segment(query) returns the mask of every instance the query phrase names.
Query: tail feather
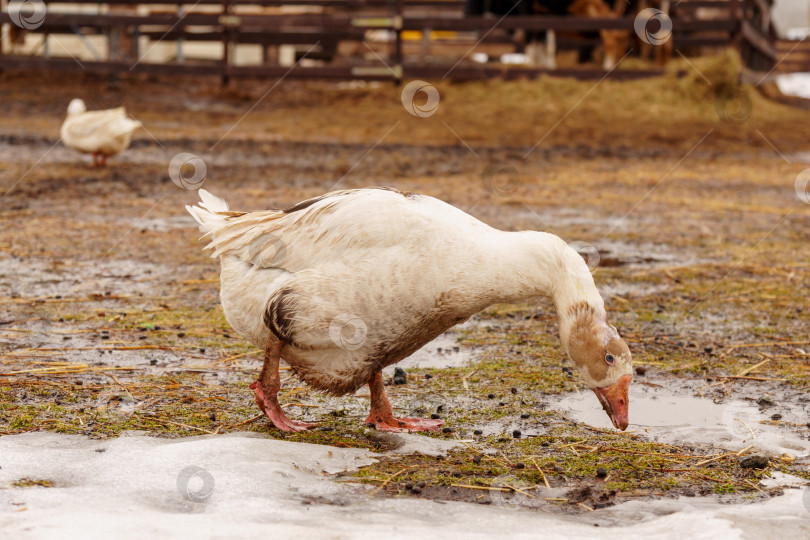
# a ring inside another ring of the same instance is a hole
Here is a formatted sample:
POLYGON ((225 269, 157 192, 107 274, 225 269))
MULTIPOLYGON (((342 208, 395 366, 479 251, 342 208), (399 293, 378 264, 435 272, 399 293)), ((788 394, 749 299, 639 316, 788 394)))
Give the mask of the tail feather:
POLYGON ((219 213, 222 212, 228 212, 229 208, 226 202, 202 188, 198 190, 201 200, 198 206, 193 206, 185 205, 187 210, 198 223, 201 231, 206 234, 210 233, 226 222, 227 216, 219 213))

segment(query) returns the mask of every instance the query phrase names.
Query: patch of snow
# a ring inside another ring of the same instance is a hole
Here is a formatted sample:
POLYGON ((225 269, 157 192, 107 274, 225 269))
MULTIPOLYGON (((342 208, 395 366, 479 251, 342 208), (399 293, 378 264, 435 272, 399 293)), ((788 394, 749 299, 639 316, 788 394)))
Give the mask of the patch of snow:
POLYGON ((573 517, 533 509, 511 510, 508 506, 488 505, 378 496, 372 487, 336 481, 328 475, 372 463, 371 452, 266 439, 256 435, 237 434, 169 440, 133 435, 103 441, 46 432, 0 437, 0 529, 5 537, 19 540, 72 538, 99 539, 272 537, 277 538, 479 538, 508 537, 512 539, 547 537, 618 539, 679 538, 741 538, 776 539, 806 536, 810 515, 801 490, 787 490, 786 495, 755 504, 722 505, 709 498, 688 498, 630 502, 573 517), (53 487, 14 487, 22 479, 53 482, 53 487))
POLYGON ((779 89, 784 95, 793 96, 810 99, 810 73, 791 73, 789 74, 783 74, 776 76, 776 83, 779 89))

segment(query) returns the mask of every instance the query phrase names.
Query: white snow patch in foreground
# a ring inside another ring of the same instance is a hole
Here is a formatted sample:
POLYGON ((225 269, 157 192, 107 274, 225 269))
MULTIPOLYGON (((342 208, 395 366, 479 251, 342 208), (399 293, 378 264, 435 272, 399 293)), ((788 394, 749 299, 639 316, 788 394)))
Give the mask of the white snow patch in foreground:
POLYGON ((785 496, 750 505, 720 505, 710 499, 692 498, 632 502, 572 518, 531 509, 518 510, 473 504, 435 502, 422 499, 371 497, 372 488, 338 482, 326 474, 355 468, 373 462, 373 454, 365 451, 272 440, 246 434, 166 440, 134 435, 103 441, 48 432, 0 437, 0 528, 3 538, 30 539, 229 538, 244 537, 261 538, 595 538, 744 538, 773 539, 808 537, 810 514, 802 502, 802 490, 789 490, 785 496), (185 498, 178 487, 178 476, 191 465, 204 471, 188 480, 185 498), (56 487, 11 487, 23 478, 52 481, 56 487), (189 500, 188 493, 210 495, 202 501, 189 500))

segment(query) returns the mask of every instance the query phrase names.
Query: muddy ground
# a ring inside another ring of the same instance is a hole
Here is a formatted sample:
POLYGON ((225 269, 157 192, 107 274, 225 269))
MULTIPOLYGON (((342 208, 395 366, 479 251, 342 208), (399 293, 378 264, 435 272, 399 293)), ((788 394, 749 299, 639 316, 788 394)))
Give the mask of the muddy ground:
MULTIPOLYGON (((753 417, 725 416, 732 446, 683 430, 668 442, 639 425, 621 433, 583 420, 557 406, 584 386, 570 369, 559 346, 554 308, 547 299, 492 307, 426 349, 404 385, 388 385, 394 405, 413 414, 442 416, 448 428, 434 436, 461 441, 448 457, 390 457, 355 474, 355 480, 382 486, 375 496, 409 496, 531 506, 575 513, 634 499, 711 494, 724 501, 750 501, 781 493, 781 487, 762 482, 776 470, 809 479, 804 443, 810 438, 809 367, 810 208, 803 171, 810 166, 810 111, 783 101, 769 87, 737 87, 715 63, 682 66, 699 74, 625 83, 554 80, 453 84, 435 81, 441 100, 435 114, 420 118, 407 112, 398 86, 282 81, 235 82, 225 88, 208 79, 130 77, 115 81, 87 76, 70 79, 12 72, 0 75, 3 116, 0 137, 0 435, 46 430, 105 438, 134 429, 162 438, 250 430, 273 438, 384 450, 391 441, 363 427, 368 394, 329 399, 287 377, 280 396, 291 416, 318 423, 313 431, 288 436, 257 415, 249 385, 260 369, 260 353, 231 331, 218 304, 218 267, 200 251, 199 234, 183 208, 198 197, 171 180, 170 163, 181 152, 201 158, 181 173, 190 178, 205 165, 204 186, 241 211, 281 207, 332 189, 380 185, 435 195, 500 228, 545 230, 594 248, 584 250, 613 322, 630 343, 638 370, 635 387, 756 411, 753 417), (144 125, 129 150, 98 169, 59 142, 59 126, 69 99, 79 96, 93 109, 123 104, 144 125), (758 425, 767 426, 792 444, 758 445, 758 425), (764 455, 760 468, 742 468, 740 460, 750 455, 764 455)), ((678 419, 677 403, 660 415, 678 419)))

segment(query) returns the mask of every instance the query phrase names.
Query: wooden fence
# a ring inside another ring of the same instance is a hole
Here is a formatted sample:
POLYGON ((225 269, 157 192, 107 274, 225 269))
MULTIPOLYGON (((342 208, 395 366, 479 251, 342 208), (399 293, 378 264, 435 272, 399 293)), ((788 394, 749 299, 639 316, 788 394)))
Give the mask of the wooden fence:
MULTIPOLYGON (((13 0, 0 13, 0 22, 12 42, 25 32, 43 37, 43 47, 34 54, 21 54, 12 46, 0 47, 0 69, 82 70, 105 73, 143 72, 173 74, 208 74, 227 78, 244 76, 337 79, 394 80, 417 78, 444 78, 461 79, 533 77, 545 73, 582 78, 603 77, 604 70, 591 68, 541 69, 518 65, 476 64, 463 52, 494 44, 510 44, 515 31, 556 31, 559 49, 581 46, 582 41, 566 41, 565 34, 625 29, 633 38, 635 14, 614 18, 589 18, 569 16, 472 17, 464 15, 464 2, 457 0, 301 0, 291 3, 278 0, 175 0, 169 4, 146 4, 137 0, 116 0, 115 5, 61 0, 27 0, 30 6, 38 2, 47 8, 41 20, 21 21, 13 0), (90 49, 89 36, 106 36, 106 54, 79 61, 69 55, 58 55, 48 46, 47 36, 77 35, 90 49), (183 58, 183 45, 202 42, 222 44, 219 59, 202 61, 183 58), (260 60, 249 65, 234 62, 234 49, 241 44, 258 45, 263 53, 260 60), (144 57, 155 44, 173 43, 179 52, 173 60, 154 62, 144 57), (277 46, 297 46, 296 63, 279 66, 276 60, 277 46), (425 52, 446 49, 452 44, 463 46, 458 55, 438 61, 425 52), (354 42, 363 55, 341 55, 340 46, 354 42), (386 39, 372 47, 367 40, 372 30, 386 39)), ((740 50, 747 68, 759 72, 768 72, 778 60, 774 30, 769 16, 771 0, 682 0, 671 8, 673 47, 684 55, 698 54, 707 47, 735 46, 740 50)), ((615 78, 637 78, 662 73, 658 68, 642 69, 617 69, 609 74, 615 78)))

